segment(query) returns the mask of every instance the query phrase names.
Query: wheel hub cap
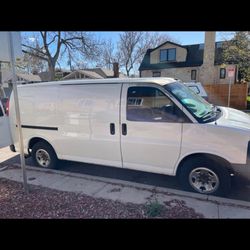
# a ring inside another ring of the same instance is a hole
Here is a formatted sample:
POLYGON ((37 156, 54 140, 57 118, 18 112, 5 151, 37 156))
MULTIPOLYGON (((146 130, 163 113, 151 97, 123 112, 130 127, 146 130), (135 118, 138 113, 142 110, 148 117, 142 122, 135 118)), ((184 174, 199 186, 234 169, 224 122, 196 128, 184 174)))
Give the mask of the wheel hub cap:
POLYGON ((205 193, 207 194, 215 192, 218 189, 219 185, 219 179, 216 173, 211 170, 207 168, 197 168, 193 169, 189 176, 189 182, 192 187, 197 191, 201 193, 205 193))
POLYGON ((43 149, 39 149, 38 151, 37 149, 36 155, 36 159, 40 166, 44 167, 48 167, 51 161, 49 154, 44 150, 43 149))

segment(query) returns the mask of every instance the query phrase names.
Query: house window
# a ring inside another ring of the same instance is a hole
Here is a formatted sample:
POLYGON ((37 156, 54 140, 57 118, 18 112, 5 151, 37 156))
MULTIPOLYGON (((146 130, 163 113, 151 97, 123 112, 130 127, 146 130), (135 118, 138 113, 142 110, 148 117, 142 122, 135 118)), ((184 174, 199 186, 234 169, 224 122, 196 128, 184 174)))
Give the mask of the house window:
POLYGON ((175 61, 176 59, 176 49, 168 49, 168 61, 175 61))
POLYGON ((220 68, 220 79, 225 79, 226 75, 226 69, 224 68, 220 68))
POLYGON ((163 61, 167 61, 167 51, 165 48, 164 50, 160 50, 160 61, 162 62, 163 61))
POLYGON ((161 77, 161 72, 159 71, 153 71, 152 76, 155 77, 161 77))
POLYGON ((160 50, 160 62, 169 61, 175 61, 176 59, 176 49, 174 48, 170 49, 166 49, 160 50))
POLYGON ((191 80, 196 80, 196 72, 198 71, 194 70, 191 70, 191 80))

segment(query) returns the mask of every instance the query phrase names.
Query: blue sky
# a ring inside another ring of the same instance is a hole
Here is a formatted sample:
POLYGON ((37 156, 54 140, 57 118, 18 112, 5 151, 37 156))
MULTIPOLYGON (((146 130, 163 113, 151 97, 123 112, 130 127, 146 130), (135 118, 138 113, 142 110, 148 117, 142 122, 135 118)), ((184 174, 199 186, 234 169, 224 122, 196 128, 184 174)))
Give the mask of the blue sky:
MULTIPOLYGON (((170 35, 173 38, 177 39, 181 44, 185 45, 190 44, 203 43, 204 41, 204 36, 205 32, 190 32, 184 31, 172 32, 174 31, 169 32, 165 31, 167 32, 160 32, 162 33, 166 33, 170 35)), ((114 43, 118 41, 119 36, 120 32, 93 32, 98 37, 106 39, 112 39, 114 43)), ((230 37, 232 32, 217 32, 216 35, 216 41, 219 41, 224 40, 223 38, 225 35, 230 37)), ((33 36, 33 32, 21 32, 32 38, 33 36)))
MULTIPOLYGON (((170 31, 172 32, 160 32, 162 33, 166 33, 170 35, 173 38, 177 39, 181 44, 186 45, 191 44, 202 43, 204 42, 204 38, 205 32, 194 32, 180 31, 176 32, 170 31)), ((95 32, 97 36, 104 38, 111 39, 115 42, 118 40, 119 36, 119 32, 95 32)), ((223 40, 224 36, 230 36, 230 33, 232 32, 217 32, 216 35, 216 41, 220 41, 223 40)))

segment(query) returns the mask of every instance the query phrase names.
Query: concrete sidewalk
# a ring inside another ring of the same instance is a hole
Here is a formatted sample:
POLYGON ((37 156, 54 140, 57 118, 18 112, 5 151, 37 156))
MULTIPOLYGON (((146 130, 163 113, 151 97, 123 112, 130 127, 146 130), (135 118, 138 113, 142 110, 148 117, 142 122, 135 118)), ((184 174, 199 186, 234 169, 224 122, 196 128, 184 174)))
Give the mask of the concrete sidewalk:
MULTIPOLYGON (((239 201, 197 194, 165 188, 161 188, 154 186, 141 184, 125 181, 101 177, 94 177, 90 175, 71 173, 55 170, 40 169, 35 167, 27 167, 28 179, 28 183, 49 188, 63 191, 76 192, 95 197, 120 201, 125 203, 129 202, 137 204, 144 204, 151 200, 157 201, 162 204, 165 202, 173 201, 173 207, 174 205, 174 200, 182 201, 185 202, 186 206, 194 209, 198 213, 203 214, 205 218, 250 218, 250 202, 239 201)), ((0 172, 0 178, 5 178, 19 182, 22 182, 22 173, 20 167, 15 168, 8 168, 0 172)))

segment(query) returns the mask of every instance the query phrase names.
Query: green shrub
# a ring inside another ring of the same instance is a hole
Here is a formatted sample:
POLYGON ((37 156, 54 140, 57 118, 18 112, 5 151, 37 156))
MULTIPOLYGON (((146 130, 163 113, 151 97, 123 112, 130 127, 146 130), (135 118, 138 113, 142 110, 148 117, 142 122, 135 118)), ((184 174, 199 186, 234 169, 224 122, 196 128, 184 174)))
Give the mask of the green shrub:
POLYGON ((146 205, 146 215, 149 217, 156 217, 161 215, 164 209, 164 205, 160 204, 158 201, 155 201, 151 202, 147 204, 146 205))

